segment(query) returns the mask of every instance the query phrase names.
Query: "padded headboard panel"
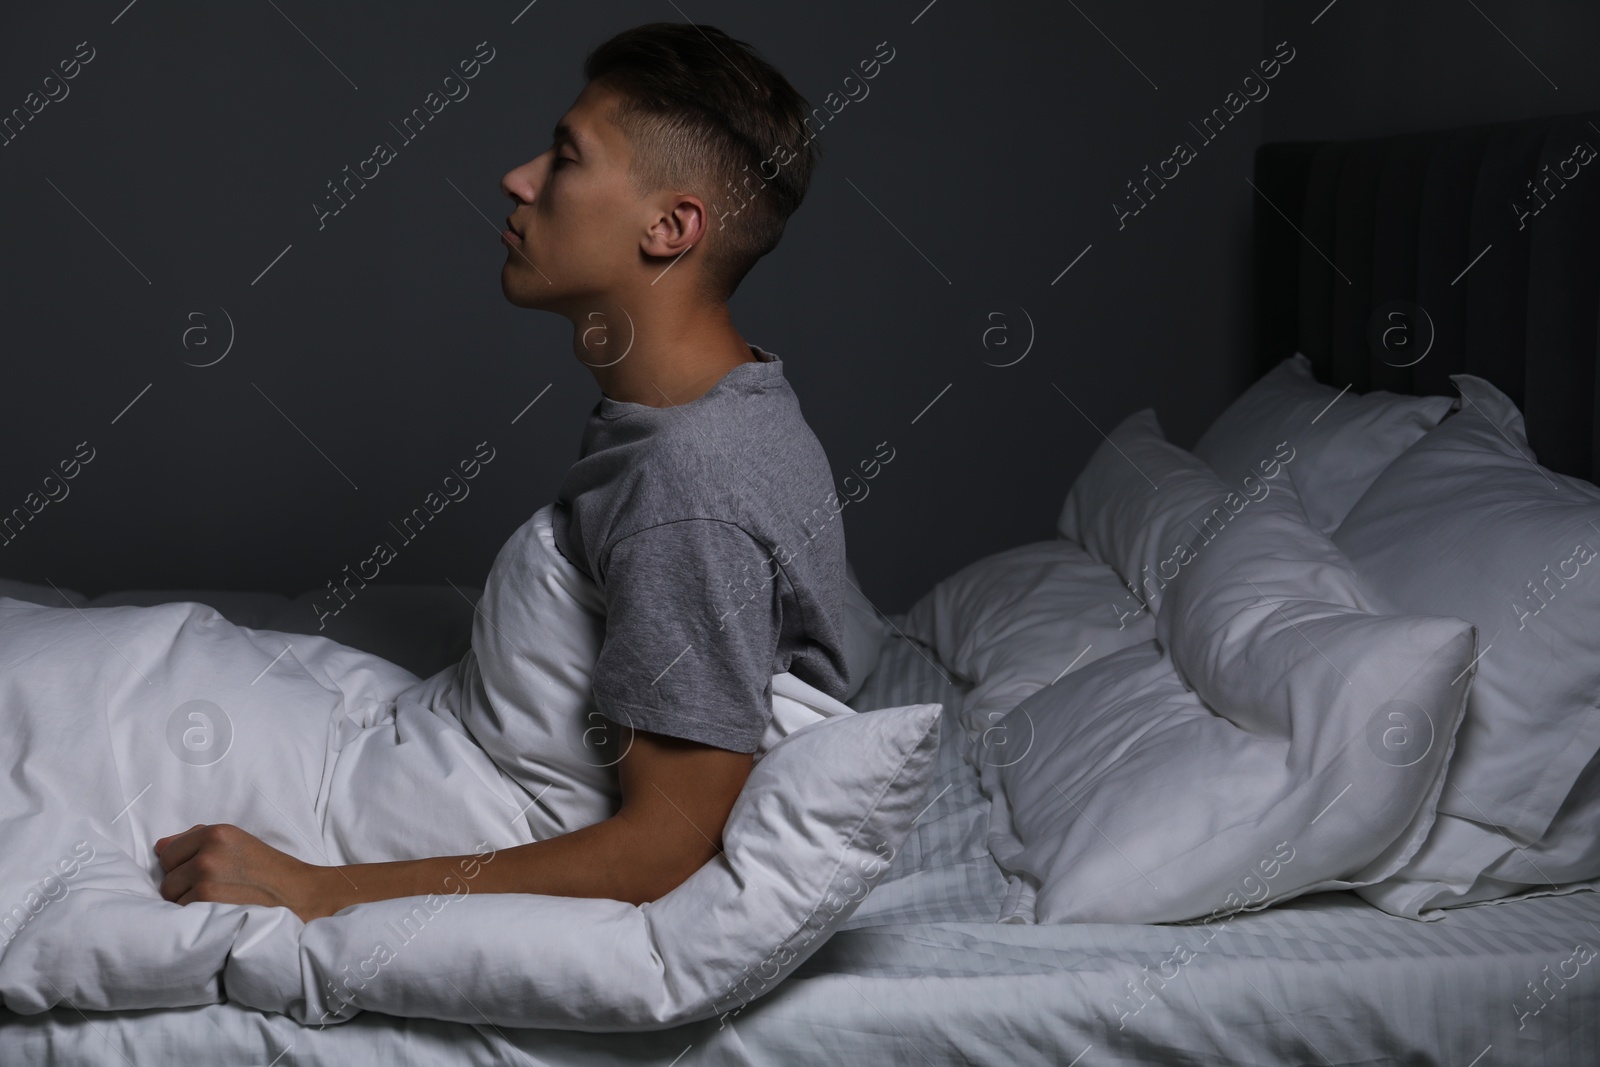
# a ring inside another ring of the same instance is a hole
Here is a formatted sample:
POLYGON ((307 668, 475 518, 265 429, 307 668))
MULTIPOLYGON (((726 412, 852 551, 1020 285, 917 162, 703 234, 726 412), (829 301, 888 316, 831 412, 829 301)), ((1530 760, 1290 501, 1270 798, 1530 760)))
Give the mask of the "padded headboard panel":
POLYGON ((1457 395, 1447 375, 1464 371, 1485 378, 1507 393, 1524 411, 1531 445, 1544 466, 1595 482, 1600 474, 1600 112, 1547 117, 1364 140, 1268 143, 1258 148, 1255 160, 1256 361, 1262 373, 1298 349, 1311 358, 1318 380, 1355 390, 1457 395))

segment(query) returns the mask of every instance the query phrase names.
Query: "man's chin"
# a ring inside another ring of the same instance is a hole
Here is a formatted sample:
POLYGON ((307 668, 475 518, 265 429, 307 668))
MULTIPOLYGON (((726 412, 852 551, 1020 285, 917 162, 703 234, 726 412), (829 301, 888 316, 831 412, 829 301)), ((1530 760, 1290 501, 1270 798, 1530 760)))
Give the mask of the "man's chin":
POLYGON ((523 279, 512 277, 509 270, 504 270, 501 277, 501 286, 503 297, 511 304, 517 307, 529 309, 542 309, 542 303, 538 298, 537 290, 527 284, 523 279))

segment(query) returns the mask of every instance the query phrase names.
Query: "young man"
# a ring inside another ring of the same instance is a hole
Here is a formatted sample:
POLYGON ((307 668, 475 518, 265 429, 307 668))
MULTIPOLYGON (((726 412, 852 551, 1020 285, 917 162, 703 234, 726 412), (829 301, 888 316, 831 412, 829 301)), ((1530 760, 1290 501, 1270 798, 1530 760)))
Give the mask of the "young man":
MULTIPOLYGON (((845 552, 842 524, 827 506, 834 483, 824 451, 802 417, 779 358, 742 340, 725 304, 754 262, 773 249, 804 196, 817 155, 804 126, 809 106, 781 75, 746 45, 711 27, 660 23, 628 30, 600 46, 585 62, 588 85, 556 126, 551 148, 505 175, 500 186, 515 204, 502 239, 510 246, 500 281, 506 298, 517 306, 552 311, 573 322, 573 352, 592 372, 602 392, 556 502, 553 529, 560 552, 601 586, 607 606, 606 635, 593 678, 597 706, 619 729, 621 807, 616 816, 568 834, 503 851, 476 878, 474 889, 650 901, 673 889, 720 850, 721 833, 771 715, 771 675, 787 670, 837 698, 848 688, 842 630, 845 552)), ((306 921, 358 902, 438 892, 465 856, 334 867, 308 865, 227 824, 201 825, 157 843, 167 900, 288 905, 306 921)))

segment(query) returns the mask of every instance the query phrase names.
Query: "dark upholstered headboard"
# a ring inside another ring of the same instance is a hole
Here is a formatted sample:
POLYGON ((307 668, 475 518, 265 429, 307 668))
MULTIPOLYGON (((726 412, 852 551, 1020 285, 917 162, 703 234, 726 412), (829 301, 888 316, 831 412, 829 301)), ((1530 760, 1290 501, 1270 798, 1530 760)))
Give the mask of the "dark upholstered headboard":
POLYGON ((1310 357, 1318 380, 1359 391, 1457 395, 1447 375, 1464 371, 1489 380, 1514 400, 1525 413, 1530 443, 1544 466, 1592 481, 1600 477, 1600 118, 1598 111, 1363 140, 1271 143, 1260 146, 1255 159, 1256 360, 1262 372, 1298 350, 1310 357))

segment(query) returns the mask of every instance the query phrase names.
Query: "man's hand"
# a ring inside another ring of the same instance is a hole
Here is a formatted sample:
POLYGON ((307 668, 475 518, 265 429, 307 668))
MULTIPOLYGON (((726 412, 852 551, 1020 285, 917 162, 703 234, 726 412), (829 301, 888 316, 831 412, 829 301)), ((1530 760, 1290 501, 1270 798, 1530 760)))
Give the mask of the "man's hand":
POLYGON ((162 897, 177 904, 199 901, 290 907, 305 923, 338 911, 334 895, 328 892, 328 876, 336 874, 335 869, 307 864, 270 846, 236 826, 228 824, 198 824, 184 832, 157 840, 154 847, 165 874, 160 886, 162 897))

